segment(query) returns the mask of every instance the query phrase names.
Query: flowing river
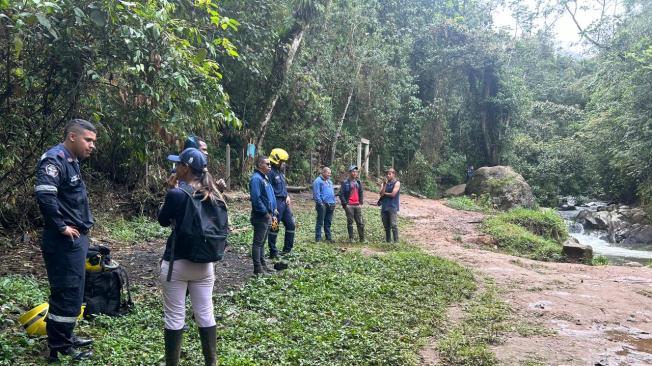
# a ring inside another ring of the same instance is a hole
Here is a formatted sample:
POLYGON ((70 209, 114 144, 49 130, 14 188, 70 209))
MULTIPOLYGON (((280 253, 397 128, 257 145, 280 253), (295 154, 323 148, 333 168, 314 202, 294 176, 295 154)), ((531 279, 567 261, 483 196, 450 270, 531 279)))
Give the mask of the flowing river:
POLYGON ((610 264, 623 264, 629 262, 637 262, 646 265, 652 262, 652 244, 630 244, 626 245, 617 243, 611 243, 605 240, 608 236, 607 231, 601 230, 585 230, 583 226, 575 221, 575 218, 580 211, 586 209, 590 209, 595 210, 595 206, 587 206, 568 211, 558 211, 568 224, 569 234, 578 240, 581 244, 590 245, 593 249, 594 255, 601 255, 608 258, 610 264))

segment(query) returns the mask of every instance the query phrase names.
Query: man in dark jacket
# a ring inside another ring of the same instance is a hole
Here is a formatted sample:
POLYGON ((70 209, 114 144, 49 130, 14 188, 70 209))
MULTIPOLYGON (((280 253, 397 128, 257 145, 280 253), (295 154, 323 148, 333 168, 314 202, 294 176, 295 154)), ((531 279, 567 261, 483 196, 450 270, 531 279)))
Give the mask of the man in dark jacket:
POLYGON ((267 267, 264 257, 264 244, 268 235, 273 216, 278 214, 274 192, 267 175, 271 169, 271 163, 267 157, 261 155, 256 158, 255 163, 256 169, 252 175, 249 183, 250 197, 252 208, 250 220, 254 230, 252 249, 252 257, 254 268, 254 274, 258 275, 266 273, 270 273, 275 271, 267 267))
MULTIPOLYGON (((285 170, 286 162, 289 158, 288 152, 280 148, 276 148, 271 151, 269 159, 272 165, 271 170, 267 175, 272 186, 277 204, 278 213, 277 220, 283 223, 285 230, 284 244, 281 255, 286 255, 290 253, 294 245, 295 225, 295 219, 291 207, 291 201, 287 189, 287 182, 285 176, 285 170)), ((272 259, 278 258, 278 250, 276 246, 277 237, 279 232, 278 224, 276 229, 272 228, 269 233, 268 240, 270 255, 272 259)))
POLYGON ((346 214, 347 220, 348 237, 350 242, 354 241, 353 230, 353 222, 355 221, 358 233, 359 242, 364 242, 364 221, 362 212, 363 198, 363 187, 361 182, 358 178, 359 171, 357 166, 351 165, 349 168, 349 178, 342 183, 339 197, 346 214))
POLYGON ((50 286, 49 308, 46 325, 50 362, 58 362, 59 354, 68 355, 77 361, 92 356, 92 352, 81 352, 76 348, 92 344, 92 340, 78 338, 72 334, 83 302, 85 275, 85 264, 89 243, 88 233, 94 222, 89 206, 85 184, 81 175, 79 160, 88 158, 95 147, 96 129, 89 121, 74 119, 66 125, 64 132, 64 142, 51 148, 42 155, 37 167, 35 193, 45 223, 43 231, 41 247, 50 286))

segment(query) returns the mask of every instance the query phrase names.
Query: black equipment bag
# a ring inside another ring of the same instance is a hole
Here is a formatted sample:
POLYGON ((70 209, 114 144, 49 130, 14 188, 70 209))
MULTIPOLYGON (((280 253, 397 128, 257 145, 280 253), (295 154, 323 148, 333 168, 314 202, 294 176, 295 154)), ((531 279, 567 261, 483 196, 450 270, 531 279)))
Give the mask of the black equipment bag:
MULTIPOLYGON (((85 278, 84 296, 83 300, 86 305, 84 315, 86 318, 102 314, 113 316, 123 315, 130 311, 133 307, 133 303, 130 292, 130 284, 128 276, 125 270, 120 266, 109 269, 103 269, 98 272, 90 271, 86 271, 85 278)), ((91 246, 89 249, 89 256, 94 256, 98 249, 91 246)), ((105 247, 102 251, 109 251, 105 247)), ((107 257, 109 252, 106 252, 107 257)))
POLYGON ((177 242, 184 246, 183 250, 189 260, 196 263, 208 263, 222 260, 227 243, 228 229, 228 211, 225 203, 219 200, 205 199, 203 195, 192 191, 191 187, 185 186, 181 188, 189 197, 184 212, 184 220, 183 225, 175 227, 172 240, 171 255, 167 278, 167 282, 171 280, 175 250, 177 242))

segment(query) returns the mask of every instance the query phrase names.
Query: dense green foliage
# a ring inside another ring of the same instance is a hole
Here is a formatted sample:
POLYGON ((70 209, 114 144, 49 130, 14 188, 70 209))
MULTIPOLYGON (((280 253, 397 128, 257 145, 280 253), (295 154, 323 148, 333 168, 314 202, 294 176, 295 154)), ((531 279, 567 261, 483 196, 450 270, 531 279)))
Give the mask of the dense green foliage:
POLYGON ((563 220, 555 211, 548 209, 533 210, 527 209, 514 209, 489 218, 484 221, 481 228, 484 232, 492 236, 497 242, 498 247, 510 254, 545 261, 562 261, 562 243, 568 236, 567 228, 563 220))
MULTIPOLYGON (((291 183, 303 184, 313 178, 319 164, 333 165, 336 178, 355 160, 360 136, 371 141, 370 170, 394 163, 408 188, 431 196, 463 179, 465 165, 511 165, 530 182, 540 203, 556 205, 558 195, 581 195, 647 203, 652 199, 650 82, 652 58, 652 4, 643 0, 622 1, 615 16, 604 14, 583 31, 585 56, 559 49, 550 27, 539 27, 566 12, 565 1, 548 2, 537 12, 510 1, 506 5, 515 11, 518 33, 496 29, 492 15, 504 3, 496 0, 451 1, 255 0, 161 0, 142 2, 96 0, 0 1, 0 135, 5 143, 0 149, 0 191, 3 228, 13 229, 38 217, 29 194, 33 166, 43 149, 59 140, 59 127, 71 116, 82 116, 100 124, 100 149, 87 168, 91 176, 147 193, 165 178, 166 165, 162 157, 178 149, 174 142, 190 133, 198 133, 210 142, 212 170, 223 173, 225 142, 232 148, 232 184, 245 182, 252 164, 243 157, 246 143, 253 143, 264 153, 279 145, 289 150, 291 183)), ((146 200, 149 194, 139 194, 129 199, 146 200)))

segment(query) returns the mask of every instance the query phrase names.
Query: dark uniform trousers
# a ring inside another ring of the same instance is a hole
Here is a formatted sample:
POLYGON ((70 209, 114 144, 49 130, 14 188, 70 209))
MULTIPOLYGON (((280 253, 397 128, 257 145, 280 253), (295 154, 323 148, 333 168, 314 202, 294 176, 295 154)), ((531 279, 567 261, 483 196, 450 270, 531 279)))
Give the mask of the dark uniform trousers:
MULTIPOLYGON (((295 232, 295 222, 293 214, 290 207, 287 205, 285 197, 277 197, 278 220, 283 223, 285 230, 285 234, 283 252, 289 253, 293 247, 295 232)), ((268 241, 270 256, 277 255, 278 251, 276 244, 278 232, 269 231, 268 241)))
POLYGON ((74 241, 54 230, 45 229, 43 233, 42 248, 42 254, 45 262, 50 288, 49 309, 46 321, 46 328, 48 339, 48 345, 51 350, 65 350, 73 346, 73 331, 83 302, 85 274, 85 261, 89 243, 88 237, 83 233, 74 241))

